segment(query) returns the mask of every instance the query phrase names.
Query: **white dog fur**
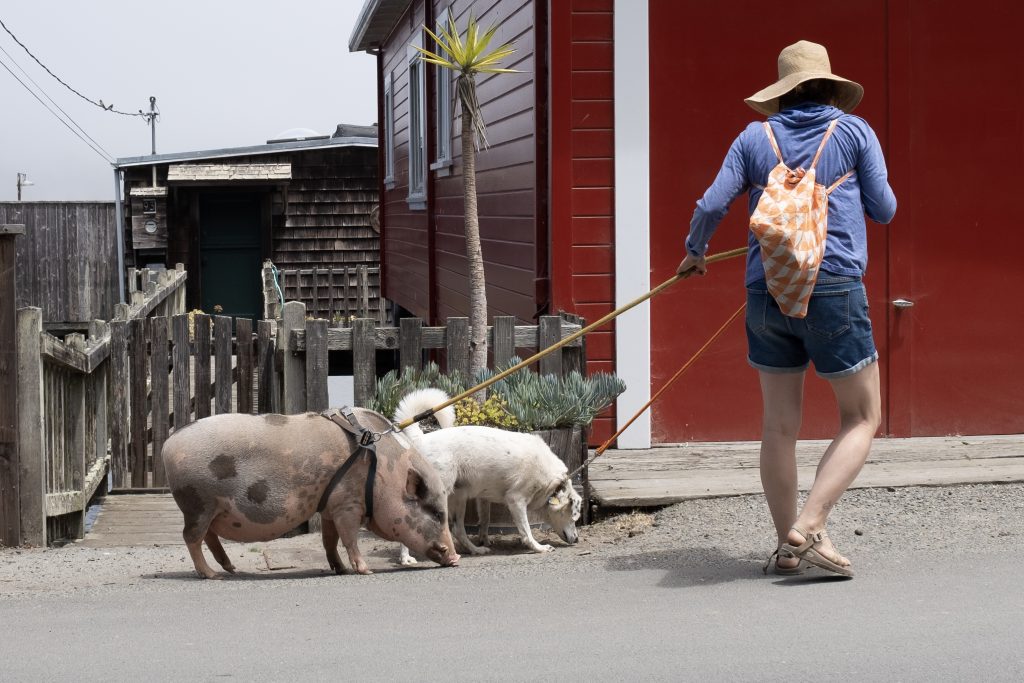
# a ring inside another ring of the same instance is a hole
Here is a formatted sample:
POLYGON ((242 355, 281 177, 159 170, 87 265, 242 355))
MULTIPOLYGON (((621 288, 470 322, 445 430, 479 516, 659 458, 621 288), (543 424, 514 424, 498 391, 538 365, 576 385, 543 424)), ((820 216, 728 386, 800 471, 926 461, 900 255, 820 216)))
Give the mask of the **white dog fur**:
MULTIPOLYGON (((575 525, 580 515, 582 500, 571 484, 566 466, 538 436, 481 426, 454 426, 455 416, 452 406, 435 414, 441 429, 425 434, 415 423, 404 430, 418 451, 434 465, 448 494, 449 515, 455 539, 465 551, 475 555, 487 553, 489 514, 490 503, 502 503, 507 506, 526 546, 539 553, 553 550, 552 546, 538 543, 531 534, 527 511, 540 511, 545 520, 565 542, 572 544, 579 540, 575 525), (465 530, 465 510, 468 499, 477 499, 479 526, 478 546, 471 542, 465 530)), ((437 389, 422 389, 407 395, 399 404, 393 420, 398 423, 448 400, 447 393, 437 389)), ((415 562, 403 545, 400 562, 405 565, 415 562)))

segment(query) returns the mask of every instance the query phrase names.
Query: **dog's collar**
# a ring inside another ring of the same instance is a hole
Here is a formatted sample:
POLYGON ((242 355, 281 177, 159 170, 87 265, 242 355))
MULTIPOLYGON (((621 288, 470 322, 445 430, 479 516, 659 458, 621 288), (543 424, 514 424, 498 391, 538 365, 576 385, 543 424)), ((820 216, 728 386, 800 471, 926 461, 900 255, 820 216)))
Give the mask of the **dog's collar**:
POLYGON ((317 512, 322 512, 331 493, 357 458, 364 451, 368 454, 369 466, 364 489, 365 503, 365 517, 371 521, 373 517, 373 492, 377 463, 376 442, 381 438, 382 434, 371 431, 362 426, 351 409, 347 406, 340 409, 334 409, 323 411, 320 415, 332 422, 354 438, 356 449, 337 470, 327 485, 320 498, 317 508, 317 512))

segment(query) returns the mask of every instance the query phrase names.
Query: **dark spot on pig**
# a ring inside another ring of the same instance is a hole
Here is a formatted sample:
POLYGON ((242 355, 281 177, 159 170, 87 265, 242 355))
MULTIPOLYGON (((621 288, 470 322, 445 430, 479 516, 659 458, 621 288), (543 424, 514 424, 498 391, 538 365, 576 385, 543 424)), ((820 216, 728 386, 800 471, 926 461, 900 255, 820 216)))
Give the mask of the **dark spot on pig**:
POLYGON ((243 525, 239 522, 234 522, 233 525, 235 528, 239 528, 243 525))
POLYGON ((221 480, 237 476, 235 458, 222 453, 212 460, 208 466, 211 472, 219 480, 221 480))
POLYGON ((401 518, 394 518, 393 523, 394 525, 398 525, 401 524, 402 520, 401 518))
POLYGON ((263 417, 264 421, 269 425, 274 426, 282 426, 288 423, 288 417, 283 415, 275 414, 265 414, 263 417))
POLYGON ((248 487, 247 492, 247 496, 248 500, 259 505, 265 502, 268 494, 268 486, 266 480, 260 480, 248 487))

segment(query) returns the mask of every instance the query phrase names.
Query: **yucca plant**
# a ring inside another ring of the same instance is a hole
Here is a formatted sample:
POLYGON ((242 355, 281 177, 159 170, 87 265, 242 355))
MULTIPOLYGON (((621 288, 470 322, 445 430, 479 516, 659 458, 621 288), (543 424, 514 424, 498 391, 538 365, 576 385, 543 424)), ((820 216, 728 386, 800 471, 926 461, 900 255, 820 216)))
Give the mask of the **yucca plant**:
POLYGON ((476 183, 476 153, 480 145, 487 147, 486 126, 477 95, 476 74, 513 73, 517 70, 497 66, 501 60, 514 53, 510 42, 488 52, 488 48, 497 30, 497 24, 482 33, 476 19, 470 13, 464 37, 457 28, 454 15, 449 7, 446 27, 439 25, 437 35, 426 26, 423 30, 430 36, 438 50, 434 52, 414 45, 422 61, 455 72, 457 76, 457 99, 461 112, 462 172, 464 196, 464 215, 467 259, 468 263, 471 338, 470 371, 473 376, 487 367, 487 306, 485 277, 480 238, 476 183))

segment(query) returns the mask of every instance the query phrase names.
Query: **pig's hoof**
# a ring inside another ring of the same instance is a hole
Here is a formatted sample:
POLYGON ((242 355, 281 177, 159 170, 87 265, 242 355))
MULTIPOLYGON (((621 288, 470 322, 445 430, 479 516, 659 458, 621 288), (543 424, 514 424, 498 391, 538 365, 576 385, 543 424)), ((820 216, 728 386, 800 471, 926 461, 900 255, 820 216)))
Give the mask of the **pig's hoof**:
POLYGON ((237 570, 235 566, 231 565, 228 565, 223 567, 225 571, 226 571, 231 574, 235 574, 237 570))
POLYGON ((357 573, 361 575, 372 575, 373 573, 374 572, 367 567, 364 567, 357 570, 357 573))
POLYGON ((221 580, 225 577, 218 573, 211 573, 207 575, 205 574, 201 577, 210 580, 221 580))

